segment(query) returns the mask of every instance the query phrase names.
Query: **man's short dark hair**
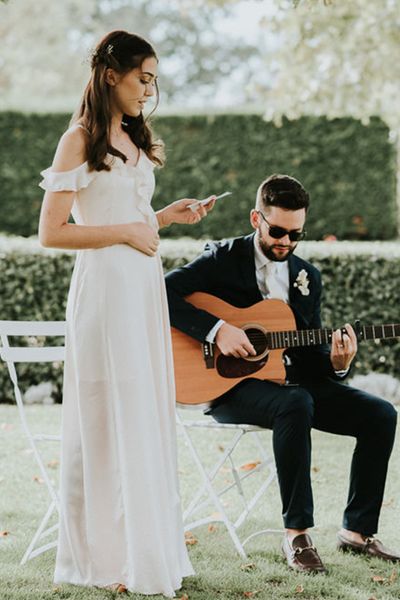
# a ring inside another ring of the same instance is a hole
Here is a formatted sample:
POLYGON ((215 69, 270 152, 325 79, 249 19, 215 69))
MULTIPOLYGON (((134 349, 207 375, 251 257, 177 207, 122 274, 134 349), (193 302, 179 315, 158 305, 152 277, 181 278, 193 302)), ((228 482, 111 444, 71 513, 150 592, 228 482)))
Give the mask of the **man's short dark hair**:
POLYGON ((307 212, 309 205, 309 194, 298 180, 290 176, 281 174, 273 174, 263 181, 259 187, 257 192, 256 209, 261 210, 274 206, 288 210, 298 210, 304 208, 307 212))

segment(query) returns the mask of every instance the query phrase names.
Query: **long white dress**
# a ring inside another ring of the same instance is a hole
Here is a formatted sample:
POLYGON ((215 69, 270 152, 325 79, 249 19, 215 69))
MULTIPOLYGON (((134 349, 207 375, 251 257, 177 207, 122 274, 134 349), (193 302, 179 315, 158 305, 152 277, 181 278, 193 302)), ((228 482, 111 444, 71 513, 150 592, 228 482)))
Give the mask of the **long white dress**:
MULTIPOLYGON (((61 519, 54 581, 90 586, 122 583, 131 591, 146 594, 162 593, 170 598, 181 585, 182 578, 193 573, 185 545, 178 488, 173 367, 167 302, 160 256, 150 257, 131 247, 122 244, 104 248, 78 251, 68 298, 66 352, 64 381, 61 475, 61 519)), ((76 192, 72 215, 76 223, 84 225, 107 225, 138 221, 157 227, 157 220, 150 203, 154 189, 153 164, 141 150, 137 166, 126 165, 120 158, 106 155, 112 171, 88 171, 87 162, 68 172, 42 171, 41 188, 53 191, 72 190, 76 192)))

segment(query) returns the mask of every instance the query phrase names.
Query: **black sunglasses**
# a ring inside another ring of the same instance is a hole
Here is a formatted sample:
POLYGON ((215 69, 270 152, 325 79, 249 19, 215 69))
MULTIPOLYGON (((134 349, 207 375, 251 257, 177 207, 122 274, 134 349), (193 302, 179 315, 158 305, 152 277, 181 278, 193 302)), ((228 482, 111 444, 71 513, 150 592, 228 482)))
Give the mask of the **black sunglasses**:
POLYGON ((300 231, 292 230, 287 230, 281 227, 277 226, 270 225, 264 215, 261 211, 257 211, 262 217, 268 228, 268 232, 271 237, 275 239, 279 239, 285 237, 287 234, 291 242, 295 242, 304 239, 306 232, 305 230, 300 231))

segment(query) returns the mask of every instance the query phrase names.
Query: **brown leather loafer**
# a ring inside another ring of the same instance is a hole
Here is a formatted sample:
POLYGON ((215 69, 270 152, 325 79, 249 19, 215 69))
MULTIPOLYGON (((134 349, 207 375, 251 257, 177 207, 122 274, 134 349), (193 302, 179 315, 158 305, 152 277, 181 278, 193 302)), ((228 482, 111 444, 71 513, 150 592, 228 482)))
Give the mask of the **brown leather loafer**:
POLYGON ((337 548, 344 552, 349 552, 371 556, 380 558, 387 561, 396 562, 400 562, 400 556, 399 554, 388 549, 379 540, 372 537, 365 537, 364 543, 352 542, 340 534, 338 534, 337 548))
POLYGON ((293 569, 301 572, 318 573, 326 573, 326 570, 309 535, 305 534, 300 534, 293 539, 291 544, 286 536, 283 538, 282 551, 286 559, 289 566, 293 569))

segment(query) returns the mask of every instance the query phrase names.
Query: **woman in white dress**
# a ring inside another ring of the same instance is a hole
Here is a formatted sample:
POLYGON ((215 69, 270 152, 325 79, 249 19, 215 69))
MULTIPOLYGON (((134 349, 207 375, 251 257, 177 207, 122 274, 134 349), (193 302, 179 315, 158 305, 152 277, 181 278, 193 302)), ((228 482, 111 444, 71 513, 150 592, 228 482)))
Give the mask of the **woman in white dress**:
POLYGON ((157 89, 157 57, 150 44, 138 36, 116 30, 107 35, 98 45, 92 57, 92 73, 73 123, 60 140, 52 167, 43 172, 42 186, 45 190, 39 228, 40 241, 45 247, 78 249, 68 300, 63 412, 61 478, 61 515, 55 581, 149 594, 161 593, 171 597, 181 586, 182 578, 193 573, 184 542, 177 477, 174 384, 168 313, 161 260, 157 250, 159 242, 158 229, 173 223, 196 223, 207 213, 203 206, 192 212, 188 207, 192 199, 179 200, 154 214, 150 204, 154 188, 153 166, 162 164, 162 144, 154 141, 151 130, 142 113, 146 101, 157 89), (75 223, 67 222, 71 212, 75 223))

